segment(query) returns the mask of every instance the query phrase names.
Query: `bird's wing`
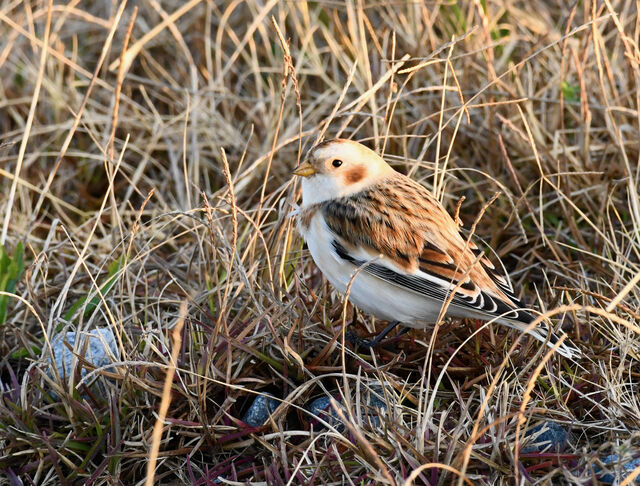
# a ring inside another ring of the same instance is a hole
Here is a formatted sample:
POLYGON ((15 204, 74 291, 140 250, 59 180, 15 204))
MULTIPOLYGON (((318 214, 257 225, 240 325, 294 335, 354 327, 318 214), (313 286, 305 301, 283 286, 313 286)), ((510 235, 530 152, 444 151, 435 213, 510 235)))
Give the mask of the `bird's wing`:
POLYGON ((522 308, 508 279, 498 274, 494 267, 475 245, 461 236, 457 225, 438 201, 421 185, 403 176, 398 175, 350 196, 325 202, 321 207, 324 219, 334 238, 332 244, 336 256, 357 266, 366 265, 363 270, 390 283, 425 296, 444 301, 448 299, 452 290, 456 289, 450 305, 467 310, 471 315, 480 313, 489 317, 495 316, 527 324, 533 321, 533 317, 522 308))

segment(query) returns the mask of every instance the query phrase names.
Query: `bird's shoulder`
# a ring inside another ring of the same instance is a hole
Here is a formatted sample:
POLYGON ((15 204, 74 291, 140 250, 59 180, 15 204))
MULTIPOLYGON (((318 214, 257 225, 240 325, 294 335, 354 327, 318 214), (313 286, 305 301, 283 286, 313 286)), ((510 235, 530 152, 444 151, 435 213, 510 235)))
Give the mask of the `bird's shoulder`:
POLYGON ((326 201, 321 206, 321 210, 328 227, 348 244, 367 247, 392 259, 399 267, 407 269, 418 268, 420 257, 424 251, 436 258, 452 261, 449 251, 459 240, 458 228, 444 208, 425 187, 405 176, 397 174, 351 195, 326 201))

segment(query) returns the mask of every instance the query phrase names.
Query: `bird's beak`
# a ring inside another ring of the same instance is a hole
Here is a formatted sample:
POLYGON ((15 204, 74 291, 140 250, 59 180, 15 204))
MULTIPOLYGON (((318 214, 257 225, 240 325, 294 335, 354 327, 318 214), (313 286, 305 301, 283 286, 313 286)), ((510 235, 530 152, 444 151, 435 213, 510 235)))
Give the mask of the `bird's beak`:
POLYGON ((294 175, 305 177, 309 177, 317 173, 317 171, 309 161, 305 161, 295 168, 293 172, 294 175))

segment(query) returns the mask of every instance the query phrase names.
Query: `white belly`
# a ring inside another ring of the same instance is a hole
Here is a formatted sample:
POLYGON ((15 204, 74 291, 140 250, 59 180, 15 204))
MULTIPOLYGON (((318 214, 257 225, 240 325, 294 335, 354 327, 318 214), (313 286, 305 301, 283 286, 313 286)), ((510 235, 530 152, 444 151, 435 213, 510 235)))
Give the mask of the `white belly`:
POLYGON ((333 237, 327 227, 321 214, 317 213, 313 217, 307 230, 303 232, 307 245, 316 264, 332 285, 340 292, 344 294, 352 278, 353 279, 348 296, 349 300, 365 312, 372 314, 380 319, 390 321, 399 321, 406 326, 413 327, 423 327, 436 321, 441 309, 441 302, 426 297, 386 282, 362 270, 353 278, 358 267, 339 258, 333 251, 332 243, 333 237))

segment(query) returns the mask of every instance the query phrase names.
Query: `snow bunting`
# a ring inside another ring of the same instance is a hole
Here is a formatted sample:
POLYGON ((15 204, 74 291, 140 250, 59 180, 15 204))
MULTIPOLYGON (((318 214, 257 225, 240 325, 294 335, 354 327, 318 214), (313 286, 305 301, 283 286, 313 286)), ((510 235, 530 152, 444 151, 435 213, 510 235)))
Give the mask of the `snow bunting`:
MULTIPOLYGON (((362 310, 392 324, 374 340, 375 344, 398 323, 408 327, 423 328, 437 321, 444 303, 450 299, 446 314, 455 317, 491 320, 522 331, 535 319, 517 298, 508 277, 502 277, 478 247, 460 234, 458 226, 437 199, 422 185, 397 172, 373 151, 359 143, 342 138, 318 144, 310 150, 305 161, 294 170, 294 174, 302 177, 303 202, 298 217, 299 228, 318 267, 337 290, 344 294, 356 270, 361 267, 350 288, 349 299, 362 310)), ((529 333, 552 347, 559 339, 543 321, 529 333)), ((571 358, 579 354, 578 350, 563 342, 557 352, 571 358)))

